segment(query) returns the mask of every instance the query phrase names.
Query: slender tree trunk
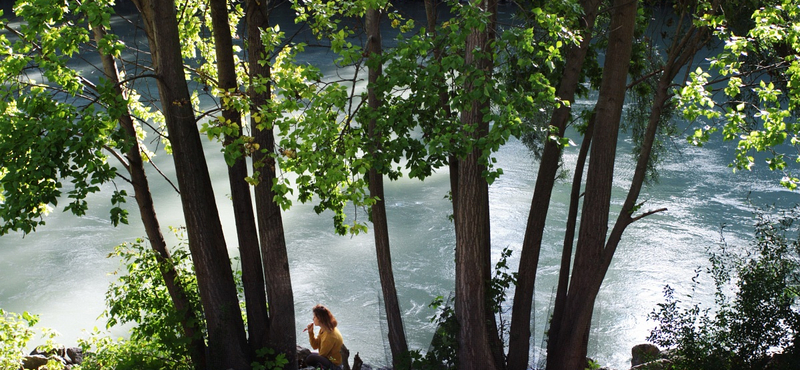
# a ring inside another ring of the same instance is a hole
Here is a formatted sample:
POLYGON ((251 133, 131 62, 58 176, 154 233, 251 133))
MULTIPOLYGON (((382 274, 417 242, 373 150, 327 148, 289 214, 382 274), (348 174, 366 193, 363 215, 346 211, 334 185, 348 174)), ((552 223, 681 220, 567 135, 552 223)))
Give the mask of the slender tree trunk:
POLYGON ((150 49, 156 51, 154 63, 158 79, 159 93, 171 143, 189 242, 207 325, 208 341, 208 369, 249 369, 250 363, 247 354, 247 343, 235 285, 210 178, 185 78, 174 1, 135 0, 135 2, 152 29, 150 49))
MULTIPOLYGON (((564 305, 568 287, 577 220, 579 210, 582 186, 582 181, 585 170, 585 165, 592 140, 594 131, 594 122, 596 115, 593 113, 583 138, 576 163, 572 184, 568 214, 564 237, 555 302, 553 309, 552 323, 560 323, 564 314, 564 305)), ((560 330, 560 324, 551 325, 547 330, 548 341, 557 342, 560 330)))
MULTIPOLYGON (((560 145, 552 140, 546 140, 533 194, 525 236, 523 241, 517 282, 513 304, 511 325, 509 333, 509 346, 507 364, 510 370, 526 369, 528 365, 531 331, 531 315, 533 294, 543 234, 551 197, 560 160, 561 150, 560 145)), ((592 38, 592 32, 600 1, 596 0, 585 0, 580 2, 585 12, 582 22, 584 29, 581 46, 572 47, 568 50, 563 74, 557 94, 561 100, 573 103, 580 78, 584 60, 592 38)), ((561 105, 554 110, 549 125, 558 129, 558 136, 563 138, 571 113, 571 106, 561 105)))
MULTIPOLYGON (((458 157, 455 155, 450 155, 448 160, 450 187, 453 209, 454 218, 455 217, 457 205, 457 201, 455 194, 458 188, 458 157)), ((436 36, 437 16, 437 10, 438 0, 424 0, 426 12, 427 26, 426 30, 430 37, 435 40, 436 36)), ((449 103, 450 98, 444 81, 437 81, 441 87, 439 94, 439 103, 441 108, 445 115, 449 117, 453 115, 449 103)), ((443 54, 441 47, 435 43, 433 50, 434 59, 437 64, 441 62, 443 54)))
MULTIPOLYGON (((494 314, 488 304, 488 283, 491 278, 491 257, 488 184, 483 175, 485 168, 480 162, 481 150, 477 146, 464 158, 459 161, 458 170, 458 187, 454 196, 457 205, 455 209, 456 231, 456 292, 455 313, 459 324, 458 345, 458 352, 459 369, 503 369, 502 346, 498 357, 498 337, 494 314)), ((475 67, 482 76, 477 78, 489 78, 493 60, 477 54, 475 50, 488 50, 493 33, 492 24, 483 30, 473 29, 467 39, 465 63, 475 67)), ((484 113, 488 106, 488 100, 475 100, 469 109, 462 112, 461 123, 475 140, 488 134, 488 123, 484 118, 484 113)), ((474 3, 487 13, 496 10, 495 2, 486 0, 474 3)), ((465 93, 469 94, 475 87, 469 84, 465 87, 465 93)))
MULTIPOLYGON (((195 370, 205 369, 205 357, 206 347, 201 334, 196 330, 197 314, 191 307, 188 301, 185 288, 179 280, 177 271, 172 263, 170 253, 160 228, 142 159, 140 148, 133 120, 127 111, 119 117, 119 123, 131 140, 131 146, 126 155, 128 161, 127 166, 142 221, 152 249, 156 252, 159 269, 176 311, 184 314, 181 323, 184 336, 190 339, 189 350, 195 370)), ((124 101, 127 97, 120 84, 120 80, 116 62, 112 56, 100 52, 105 74, 109 81, 114 84, 117 96, 124 101)), ((94 25, 93 29, 95 40, 99 45, 101 39, 106 35, 106 29, 101 25, 94 25)))
MULTIPOLYGON (((280 207, 273 199, 272 183, 276 176, 275 161, 270 155, 275 152, 275 141, 271 122, 263 122, 259 125, 255 120, 250 120, 255 141, 262 150, 253 154, 254 172, 260 172, 259 183, 255 188, 255 196, 258 219, 258 225, 269 307, 268 330, 268 342, 270 347, 285 355, 288 362, 284 369, 292 369, 296 367, 296 343, 294 303, 282 216, 280 207)), ((269 81, 271 71, 268 63, 261 64, 260 60, 268 58, 261 32, 269 26, 268 19, 270 0, 248 0, 246 14, 248 42, 248 66, 251 77, 261 77, 269 81)), ((251 85, 249 91, 251 98, 251 115, 258 112, 271 100, 271 92, 269 84, 258 90, 251 85)))
MULTIPOLYGON (((609 235, 604 252, 606 264, 608 265, 620 241, 626 227, 637 220, 665 209, 659 209, 634 217, 633 213, 641 190, 644 184, 651 155, 663 111, 672 96, 673 81, 682 68, 693 59, 699 49, 705 46, 710 39, 710 30, 705 28, 701 29, 696 28, 692 20, 693 9, 684 8, 679 18, 678 31, 683 30, 683 24, 687 25, 686 31, 680 39, 676 38, 667 51, 667 59, 656 88, 647 127, 643 138, 636 166, 627 197, 621 209, 614 227, 609 235)), ((712 15, 718 12, 721 1, 717 0, 710 4, 709 11, 712 15)))
POLYGON ((607 270, 608 263, 603 252, 607 235, 610 201, 619 126, 626 88, 627 74, 631 54, 638 2, 627 0, 615 0, 611 10, 611 21, 608 48, 596 110, 597 114, 587 177, 586 189, 575 259, 575 266, 564 306, 564 314, 560 322, 551 324, 559 327, 558 339, 549 343, 547 369, 576 370, 585 369, 589 331, 595 299, 607 270))
MULTIPOLYGON (((388 325, 388 335, 392 356, 392 362, 395 369, 399 369, 401 360, 407 354, 408 350, 392 267, 391 254, 383 181, 383 175, 374 164, 368 172, 368 178, 370 197, 376 199, 376 203, 371 207, 371 220, 373 224, 378 267, 388 325)), ((378 98, 374 90, 374 86, 377 82, 382 72, 380 60, 382 51, 380 27, 381 10, 370 8, 366 11, 367 55, 370 60, 368 94, 368 105, 373 111, 379 109, 382 103, 378 98)), ((379 154, 382 148, 383 135, 376 126, 376 120, 371 118, 368 128, 370 143, 370 153, 376 161, 381 161, 379 154)))
MULTIPOLYGON (((228 173, 242 268, 242 279, 246 304, 247 323, 251 356, 258 350, 267 347, 267 304, 264 277, 255 218, 252 205, 250 186, 244 179, 249 175, 245 158, 243 155, 228 167, 228 173)), ((232 39, 230 30, 226 0, 211 0, 211 15, 216 52, 219 88, 223 91, 230 93, 239 91, 234 62, 232 39)), ((226 123, 241 127, 241 114, 234 108, 223 106, 222 116, 226 123)), ((226 136, 225 144, 228 145, 242 136, 240 129, 236 136, 226 136)))

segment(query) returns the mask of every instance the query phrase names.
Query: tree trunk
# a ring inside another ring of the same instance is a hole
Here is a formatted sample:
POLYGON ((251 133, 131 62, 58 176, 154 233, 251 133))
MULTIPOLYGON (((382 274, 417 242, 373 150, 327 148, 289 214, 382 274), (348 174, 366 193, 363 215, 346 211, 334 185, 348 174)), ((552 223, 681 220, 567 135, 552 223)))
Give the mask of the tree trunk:
MULTIPOLYGON (((505 366, 502 357, 502 347, 497 348, 499 342, 494 315, 488 304, 488 283, 491 279, 491 257, 488 184, 483 174, 485 167, 480 163, 481 151, 477 144, 477 139, 487 135, 489 126, 484 117, 484 113, 488 106, 488 99, 474 100, 470 108, 462 112, 461 121, 468 135, 472 135, 475 145, 470 153, 459 161, 458 170, 458 186, 454 195, 456 207, 454 216, 456 221, 456 289, 455 314, 459 324, 458 345, 458 352, 459 369, 501 369, 505 366)), ((476 55, 476 50, 488 50, 493 32, 491 24, 482 31, 475 27, 467 38, 465 63, 475 67, 482 76, 489 79, 492 66, 492 59, 476 55)), ((486 13, 496 11, 494 1, 483 0, 476 4, 486 13)), ((467 95, 476 88, 470 84, 464 87, 467 95)))
MULTIPOLYGON (((262 149, 253 154, 254 171, 260 171, 259 183, 255 188, 255 198, 257 210, 259 232, 269 308, 268 327, 268 342, 270 347, 276 350, 277 354, 284 354, 288 362, 286 369, 296 368, 296 339, 294 303, 284 231, 280 206, 273 201, 272 183, 276 176, 274 159, 270 155, 275 152, 275 145, 271 122, 264 122, 261 127, 255 120, 250 120, 255 141, 262 149)), ((258 62, 268 56, 261 36, 262 30, 268 27, 269 1, 248 0, 246 14, 248 42, 248 65, 251 76, 259 76, 268 80, 271 73, 269 63, 262 65, 258 62)), ((251 99, 251 114, 259 111, 261 107, 266 106, 271 98, 271 91, 269 85, 260 93, 250 85, 249 92, 251 99)))
MULTIPOLYGON (((373 224, 378 267, 388 325, 388 335, 392 356, 392 362, 395 369, 400 369, 400 362, 407 353, 408 349, 396 289, 391 260, 391 253, 383 183, 383 174, 378 170, 379 164, 374 164, 368 172, 368 178, 370 197, 377 200, 371 208, 371 220, 373 224)), ((366 13, 367 46, 366 51, 369 59, 378 61, 368 64, 374 66, 369 68, 368 105, 373 111, 377 110, 382 104, 375 93, 374 86, 383 71, 379 60, 382 52, 380 25, 381 10, 370 8, 366 13)), ((368 132, 370 143, 370 153, 376 161, 381 161, 379 154, 382 148, 383 135, 376 127, 376 120, 371 118, 368 128, 368 132)))
MULTIPOLYGON (((569 279, 575 235, 581 195, 583 174, 585 170, 585 165, 589 150, 590 149, 594 131, 594 121, 596 116, 593 112, 587 127, 575 166, 575 172, 573 177, 568 214, 564 237, 555 302, 551 322, 560 323, 563 317, 565 300, 569 283, 569 279)), ((548 341, 556 342, 560 331, 560 325, 552 325, 547 329, 548 337, 548 341)))
POLYGON ((551 328, 556 326, 559 333, 558 337, 548 343, 548 356, 547 369, 576 370, 585 369, 589 331, 595 299, 607 270, 608 262, 603 252, 607 234, 611 192, 619 126, 626 88, 627 74, 631 54, 638 2, 626 0, 615 0, 611 10, 611 19, 609 41, 596 111, 594 135, 587 174, 586 192, 578 237, 573 274, 565 301, 562 320, 552 323, 551 328))
POLYGON ((162 108, 169 132, 177 178, 181 192, 181 198, 189 242, 208 330, 208 369, 250 369, 247 353, 247 344, 234 281, 207 165, 204 156, 202 143, 197 127, 184 74, 174 1, 137 0, 136 3, 152 28, 150 49, 156 51, 154 62, 162 108))
MULTIPOLYGON (((189 304, 185 288, 178 279, 178 273, 171 261, 171 256, 160 228, 142 159, 140 148, 132 117, 127 111, 119 117, 119 123, 131 140, 131 146, 126 155, 128 160, 127 167, 142 221, 152 249, 156 252, 159 269, 176 311, 184 314, 181 323, 184 336, 190 339, 189 352, 195 369, 199 370, 205 368, 205 357, 206 347, 201 334, 196 330, 197 314, 189 304)), ((119 74, 115 59, 110 55, 100 52, 105 75, 115 87, 115 93, 123 101, 127 98, 120 84, 119 74)), ((98 44, 106 34, 104 26, 100 25, 93 25, 93 29, 95 40, 98 44)))
MULTIPOLYGON (((232 165, 228 166, 228 173, 242 268, 242 279, 246 304, 247 323, 251 356, 258 350, 267 347, 267 304, 264 277, 255 218, 252 206, 250 186, 245 180, 248 175, 246 156, 240 156, 232 165)), ((227 0, 211 0, 211 15, 217 63, 219 89, 225 92, 239 92, 234 62, 232 42, 228 18, 227 0)), ((241 116, 238 110, 223 105, 222 118, 229 124, 234 124, 241 128, 241 116)), ((224 145, 229 145, 243 134, 240 128, 237 136, 226 136, 224 145)))
MULTIPOLYGON (((526 369, 528 365, 531 331, 531 315, 533 294, 543 234, 553 188, 560 161, 561 149, 558 143, 548 139, 545 144, 537 176, 521 253, 517 282, 513 304, 511 325, 509 335, 509 346, 507 364, 510 370, 526 369)), ((573 103, 580 78, 584 60, 592 38, 592 31, 599 7, 600 0, 582 0, 581 4, 584 10, 583 25, 583 40, 580 46, 570 48, 567 52, 564 70, 557 94, 561 100, 573 103)), ((571 106, 561 105, 554 110, 549 125, 558 129, 558 136, 563 138, 570 116, 571 106)))

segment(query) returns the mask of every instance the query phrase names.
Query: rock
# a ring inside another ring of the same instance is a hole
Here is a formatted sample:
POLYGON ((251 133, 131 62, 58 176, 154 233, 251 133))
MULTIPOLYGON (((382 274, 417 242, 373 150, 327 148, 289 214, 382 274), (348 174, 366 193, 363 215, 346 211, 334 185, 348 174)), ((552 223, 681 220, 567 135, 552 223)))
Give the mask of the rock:
POLYGON ((31 354, 33 355, 24 356, 22 360, 23 368, 26 369, 37 369, 42 366, 46 365, 49 359, 45 355, 39 354, 31 354))
POLYGON ((66 355, 70 361, 67 361, 71 364, 78 365, 82 364, 83 360, 83 352, 81 348, 79 347, 68 347, 70 348, 66 348, 66 355))
POLYGON ((632 355, 631 363, 631 367, 634 368, 639 365, 647 363, 661 358, 661 352, 658 347, 652 344, 647 343, 634 346, 631 351, 632 355))
POLYGON ((304 367, 306 358, 311 354, 311 350, 298 345, 296 347, 296 356, 298 364, 298 368, 302 368, 304 367))
POLYGON ((66 356, 66 348, 64 347, 53 348, 45 350, 40 347, 36 347, 31 353, 31 355, 42 355, 46 357, 51 356, 57 356, 63 358, 66 356))
POLYGON ((631 370, 667 370, 672 368, 672 362, 666 359, 656 359, 658 360, 648 362, 632 367, 631 370))

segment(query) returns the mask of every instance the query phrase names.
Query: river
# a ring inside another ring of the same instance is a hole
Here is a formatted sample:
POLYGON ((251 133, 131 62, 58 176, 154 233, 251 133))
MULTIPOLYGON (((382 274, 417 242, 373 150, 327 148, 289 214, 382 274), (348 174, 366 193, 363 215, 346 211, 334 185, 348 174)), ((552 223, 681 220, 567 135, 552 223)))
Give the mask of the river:
MULTIPOLYGON (((620 369, 629 368, 630 347, 643 341, 655 324, 645 318, 662 299, 662 288, 668 283, 680 294, 687 294, 696 269, 706 265, 706 250, 719 242, 721 226, 725 225, 725 239, 732 244, 745 245, 752 232, 752 217, 748 199, 760 205, 792 205, 799 197, 777 185, 780 176, 759 167, 753 172, 734 173, 726 166, 732 158, 731 144, 712 143, 703 148, 690 147, 679 137, 674 150, 661 167, 661 182, 645 188, 639 200, 646 200, 643 209, 668 208, 628 227, 597 300, 589 350, 599 363, 620 369)), ((132 199, 128 203, 131 224, 112 228, 108 219, 108 198, 114 185, 105 185, 103 192, 89 197, 90 209, 85 217, 76 217, 56 209, 47 219, 47 224, 31 235, 9 234, 0 238, 0 308, 14 312, 26 311, 41 315, 41 327, 52 327, 61 333, 59 341, 71 345, 95 326, 103 328, 104 294, 120 262, 107 257, 116 244, 145 236, 132 199)), ((372 235, 335 236, 330 214, 315 215, 311 205, 297 204, 283 215, 296 305, 298 341, 305 345, 302 329, 311 321, 311 306, 323 302, 336 315, 347 346, 370 364, 389 364, 389 353, 372 235)), ((447 296, 454 290, 454 237, 450 204, 445 198, 449 183, 446 168, 422 182, 405 178, 385 184, 395 278, 410 348, 427 350, 434 329, 428 304, 438 295, 447 296)), ((538 165, 521 142, 513 140, 499 150, 497 165, 505 174, 490 187, 492 248, 495 261, 506 246, 512 250, 511 271, 516 271, 538 165)), ((532 362, 538 359, 556 283, 570 184, 561 183, 556 187, 548 218, 536 286, 532 362)), ((216 143, 207 144, 207 154, 231 256, 236 254, 235 233, 225 166, 216 143)), ((182 225, 179 197, 162 178, 149 171, 161 225, 182 225)), ((617 164, 612 210, 618 210, 633 172, 629 138, 622 136, 617 164)), ((713 285, 706 278, 696 299, 710 304, 713 285)), ((167 175, 172 174, 171 159, 161 150, 158 163, 167 175)), ((567 148, 565 155, 566 168, 573 169, 578 147, 567 148)), ((305 57, 318 63, 331 57, 314 50, 305 57)), ((117 328, 111 334, 122 337, 126 330, 117 328)))

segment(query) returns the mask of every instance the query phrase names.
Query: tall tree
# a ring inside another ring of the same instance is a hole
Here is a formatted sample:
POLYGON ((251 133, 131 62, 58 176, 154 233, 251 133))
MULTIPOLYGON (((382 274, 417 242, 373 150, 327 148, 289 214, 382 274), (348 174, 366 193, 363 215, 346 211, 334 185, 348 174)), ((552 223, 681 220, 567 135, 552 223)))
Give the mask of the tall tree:
MULTIPOLYGON (((512 312, 507 363, 509 369, 523 369, 528 366, 531 331, 530 326, 532 300, 542 240, 551 197, 559 166, 562 147, 560 140, 548 139, 545 143, 540 162, 522 247, 512 312)), ((557 95, 561 102, 555 109, 550 119, 549 126, 556 129, 556 134, 559 139, 564 137, 567 126, 571 116, 571 103, 575 102, 575 97, 583 72, 583 63, 593 37, 593 30, 601 0, 585 0, 580 2, 583 14, 578 24, 582 37, 581 43, 577 45, 570 45, 566 51, 565 60, 557 95)))
POLYGON ((276 150, 273 128, 275 123, 268 120, 262 121, 263 117, 274 117, 277 112, 273 111, 269 104, 272 99, 271 70, 268 58, 271 51, 269 25, 269 10, 272 2, 251 0, 246 3, 246 23, 248 62, 250 81, 248 92, 250 99, 251 125, 255 143, 261 148, 253 153, 253 176, 258 178, 255 192, 261 253, 261 258, 264 268, 269 311, 267 319, 267 342, 271 348, 284 355, 288 361, 286 368, 292 368, 296 363, 296 344, 294 299, 291 281, 281 207, 276 201, 277 196, 273 188, 276 183, 276 163, 274 157, 276 150))
POLYGON ((482 149, 476 144, 480 139, 488 135, 489 123, 485 116, 489 105, 488 97, 482 94, 481 84, 490 78, 493 65, 492 55, 488 53, 494 34, 494 23, 490 21, 496 16, 496 0, 481 0, 473 3, 477 11, 485 14, 484 21, 472 26, 467 37, 465 49, 465 64, 472 66, 474 75, 469 76, 464 91, 469 105, 461 114, 461 123, 464 127, 463 131, 476 143, 467 155, 459 160, 458 171, 458 187, 454 195, 457 206, 454 215, 456 230, 456 272, 455 313, 459 324, 458 347, 459 369, 503 369, 502 347, 498 348, 497 328, 494 324, 494 313, 488 305, 488 283, 491 279, 491 255, 488 184, 484 174, 486 167, 482 162, 483 156, 482 149))
MULTIPOLYGON (((249 184, 246 180, 249 175, 245 156, 239 155, 234 158, 225 158, 229 162, 228 173, 242 268, 242 280, 246 303, 248 332, 251 355, 260 349, 267 347, 267 302, 259 241, 249 184)), ((214 47, 216 59, 218 87, 223 97, 237 96, 239 92, 233 53, 233 46, 228 15, 228 4, 226 0, 210 0, 211 16, 214 38, 214 47)), ((222 125, 233 128, 231 134, 225 135, 225 146, 234 145, 234 141, 242 139, 241 114, 228 99, 223 99, 222 125)))
MULTIPOLYGON (((643 123, 646 128, 640 131, 642 136, 634 139, 638 144, 636 169, 625 201, 612 231, 608 235, 602 250, 602 257, 605 265, 599 264, 596 283, 600 284, 626 227, 635 221, 664 209, 652 210, 636 215, 639 194, 656 160, 656 144, 658 133, 670 125, 666 121, 669 117, 669 102, 672 95, 673 82, 679 71, 691 61, 700 49, 710 41, 710 28, 698 25, 690 20, 695 17, 713 16, 719 11, 720 1, 682 3, 674 7, 677 19, 671 42, 666 49, 666 56, 662 66, 656 65, 654 70, 640 70, 641 63, 630 63, 638 68, 634 80, 628 87, 651 94, 654 98, 645 100, 649 105, 649 114, 643 123), (651 89, 640 89, 637 85, 649 80, 656 80, 651 89)), ((572 294, 577 274, 577 254, 575 269, 570 269, 573 239, 584 160, 590 143, 594 142, 595 123, 596 113, 591 116, 585 135, 576 169, 573 184, 567 230, 565 235, 561 268, 552 323, 549 332, 548 355, 563 350, 552 344, 561 338, 565 317, 570 315, 568 295, 572 294), (573 277, 569 278, 570 271, 573 277)), ((584 203, 584 213, 588 206, 584 203)))
MULTIPOLYGON (((400 307, 397 295, 392 264, 385 196, 383 182, 382 159, 380 154, 383 148, 382 143, 385 139, 374 117, 369 120, 367 131, 369 146, 368 152, 373 158, 373 163, 368 172, 368 185, 371 198, 375 199, 375 203, 371 206, 370 213, 373 229, 379 274, 388 324, 388 334, 394 368, 399 369, 402 360, 408 352, 408 347, 405 335, 400 307)), ((368 106, 371 110, 378 111, 382 103, 378 97, 375 85, 382 74, 382 43, 380 25, 382 11, 374 5, 368 6, 365 15, 367 39, 366 53, 368 60, 368 106)))
POLYGON ((158 76, 158 90, 169 134, 181 197, 188 237, 207 325, 208 345, 209 351, 208 368, 217 368, 248 369, 250 364, 243 323, 238 304, 238 299, 220 220, 197 126, 184 73, 175 4, 169 1, 133 0, 143 17, 150 44, 155 72, 158 76))
POLYGON ((596 110, 596 117, 587 177, 586 190, 573 272, 560 321, 552 322, 550 337, 548 343, 548 369, 583 369, 586 365, 586 351, 594 302, 613 254, 613 249, 605 250, 612 182, 618 135, 636 21, 637 1, 615 0, 612 7, 609 41, 596 110))
MULTIPOLYGON (((125 167, 131 176, 130 181, 133 188, 142 221, 151 246, 155 250, 161 274, 176 310, 183 313, 182 327, 184 336, 190 340, 189 351, 196 370, 205 368, 205 356, 206 348, 203 338, 196 325, 198 313, 193 310, 188 303, 186 287, 182 286, 174 265, 170 262, 171 256, 161 230, 143 163, 142 154, 134 122, 126 105, 119 108, 120 114, 119 123, 125 131, 130 142, 130 148, 126 154, 127 162, 125 167)), ((111 49, 98 48, 103 65, 105 76, 113 86, 113 90, 121 104, 128 99, 121 86, 117 64, 111 49)), ((95 43, 102 46, 107 37, 106 28, 108 24, 96 23, 92 25, 95 43)), ((96 17, 99 22, 104 17, 96 17)))

